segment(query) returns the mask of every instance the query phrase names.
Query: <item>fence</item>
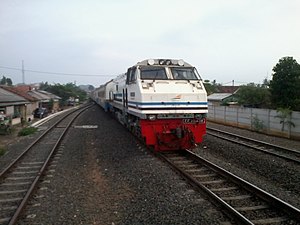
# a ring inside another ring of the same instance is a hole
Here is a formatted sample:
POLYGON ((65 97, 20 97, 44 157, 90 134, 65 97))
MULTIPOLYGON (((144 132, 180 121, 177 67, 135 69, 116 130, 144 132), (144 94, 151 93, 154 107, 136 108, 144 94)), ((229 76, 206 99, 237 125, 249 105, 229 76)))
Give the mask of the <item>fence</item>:
POLYGON ((291 115, 287 118, 283 119, 279 117, 280 113, 275 110, 267 109, 248 108, 240 107, 219 106, 209 105, 208 116, 208 120, 214 122, 238 127, 261 132, 264 133, 288 138, 300 140, 300 112, 293 111, 291 115))

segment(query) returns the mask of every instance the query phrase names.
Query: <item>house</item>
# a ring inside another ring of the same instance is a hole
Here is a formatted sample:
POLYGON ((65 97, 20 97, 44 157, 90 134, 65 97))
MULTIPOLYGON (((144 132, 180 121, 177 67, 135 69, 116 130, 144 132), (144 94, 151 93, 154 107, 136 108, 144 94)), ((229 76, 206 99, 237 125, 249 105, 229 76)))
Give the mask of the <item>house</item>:
POLYGON ((27 105, 31 103, 23 97, 16 94, 6 89, 7 86, 0 86, 0 111, 4 113, 6 116, 10 118, 12 126, 13 125, 21 123, 22 119, 26 119, 26 121, 29 115, 27 109, 27 105))
POLYGON ((240 87, 241 86, 217 86, 217 91, 215 92, 222 93, 228 93, 233 94, 237 93, 240 87))
POLYGON ((20 85, 18 86, 0 86, 0 111, 4 112, 11 120, 13 125, 21 123, 22 119, 25 121, 29 121, 33 119, 33 111, 37 108, 43 107, 46 108, 50 111, 54 112, 59 110, 59 101, 61 98, 51 93, 44 91, 40 90, 36 90, 28 85, 20 85))
POLYGON ((234 96, 238 91, 239 90, 239 86, 218 86, 217 88, 217 92, 212 94, 207 97, 208 101, 208 105, 220 106, 221 105, 236 105, 237 103, 234 97, 234 96))
POLYGON ((61 99, 60 97, 49 92, 41 90, 37 90, 37 92, 38 92, 49 97, 50 97, 51 100, 50 101, 48 105, 48 109, 53 112, 55 112, 59 111, 59 102, 61 99))
POLYGON ((41 107, 49 109, 50 101, 51 101, 51 97, 42 93, 41 93, 38 91, 34 89, 32 89, 28 91, 28 94, 34 98, 38 100, 38 106, 35 108, 39 108, 41 107))
POLYGON ((35 109, 39 107, 39 103, 38 99, 35 98, 28 94, 29 90, 30 92, 31 87, 27 85, 23 85, 19 86, 4 86, 5 89, 24 98, 29 102, 26 106, 26 115, 27 116, 23 115, 23 118, 26 118, 26 121, 29 121, 33 119, 33 117, 32 113, 35 109))

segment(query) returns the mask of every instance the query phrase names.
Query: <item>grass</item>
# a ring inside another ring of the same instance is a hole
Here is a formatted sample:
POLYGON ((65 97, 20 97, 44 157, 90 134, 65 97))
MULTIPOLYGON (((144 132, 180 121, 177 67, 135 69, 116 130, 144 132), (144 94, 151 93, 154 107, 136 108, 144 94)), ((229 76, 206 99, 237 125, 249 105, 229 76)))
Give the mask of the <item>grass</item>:
POLYGON ((0 147, 0 156, 4 155, 6 151, 7 150, 3 147, 0 147))
POLYGON ((18 136, 25 136, 35 133, 38 129, 34 127, 28 127, 24 128, 18 132, 18 136))

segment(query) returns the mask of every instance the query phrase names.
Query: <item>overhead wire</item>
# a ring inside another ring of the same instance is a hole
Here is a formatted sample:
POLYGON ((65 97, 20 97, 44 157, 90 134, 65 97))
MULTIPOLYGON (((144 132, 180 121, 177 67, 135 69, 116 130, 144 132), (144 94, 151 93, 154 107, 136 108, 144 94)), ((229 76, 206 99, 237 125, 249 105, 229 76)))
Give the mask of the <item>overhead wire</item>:
MULTIPOLYGON (((57 75, 70 76, 80 76, 101 77, 114 77, 117 75, 113 75, 97 74, 85 74, 71 73, 53 72, 47 71, 43 71, 27 69, 21 70, 23 69, 19 68, 3 66, 0 65, 0 68, 8 69, 12 70, 16 70, 20 71, 36 73, 49 74, 57 75)), ((242 84, 247 84, 247 82, 235 81, 234 81, 235 83, 242 84)), ((225 82, 221 84, 223 85, 232 84, 232 81, 228 81, 230 82, 225 82)))
POLYGON ((27 72, 37 73, 50 74, 58 75, 71 76, 87 76, 104 77, 113 77, 116 75, 111 75, 95 74, 84 74, 70 73, 54 72, 45 71, 33 70, 27 69, 21 70, 23 69, 18 68, 3 66, 0 65, 0 68, 15 70, 27 72))

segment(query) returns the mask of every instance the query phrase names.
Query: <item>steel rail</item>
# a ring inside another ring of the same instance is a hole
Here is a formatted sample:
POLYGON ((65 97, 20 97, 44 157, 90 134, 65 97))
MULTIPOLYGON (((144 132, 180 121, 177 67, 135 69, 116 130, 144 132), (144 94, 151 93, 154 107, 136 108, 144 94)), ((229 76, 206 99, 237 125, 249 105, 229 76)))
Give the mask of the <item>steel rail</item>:
POLYGON ((272 148, 274 150, 278 150, 286 152, 288 154, 293 154, 297 156, 298 158, 300 155, 300 151, 294 150, 295 149, 284 148, 284 147, 265 142, 246 137, 236 134, 228 132, 213 128, 207 128, 207 130, 209 130, 230 136, 235 137, 241 140, 248 141, 248 143, 241 142, 230 138, 218 135, 208 131, 207 132, 208 135, 211 135, 237 144, 252 148, 252 149, 271 155, 299 164, 300 160, 293 158, 289 156, 283 155, 279 153, 270 151, 262 148, 258 146, 256 146, 249 144, 249 142, 266 147, 272 148))
POLYGON ((230 179, 231 181, 240 185, 247 190, 251 192, 253 192, 273 206, 281 210, 283 210, 288 214, 290 214, 300 221, 300 209, 297 208, 288 203, 287 203, 271 194, 256 186, 247 181, 220 167, 199 156, 192 152, 187 150, 187 151, 193 158, 193 159, 197 160, 211 168, 219 173, 225 177, 230 179))
POLYGON ((8 225, 11 225, 16 224, 18 218, 32 194, 40 179, 43 174, 56 150, 60 144, 71 125, 77 117, 87 109, 91 107, 93 105, 88 105, 84 107, 82 107, 65 115, 56 122, 39 137, 24 151, 18 156, 16 160, 7 167, 5 171, 1 173, 2 177, 3 179, 3 177, 8 170, 12 168, 17 162, 21 160, 24 155, 47 134, 53 129, 61 122, 67 117, 71 115, 72 114, 77 113, 64 128, 62 132, 55 143, 43 164, 37 173, 37 174, 32 182, 28 188, 20 203, 19 204, 13 214, 9 220, 8 225))
POLYGON ((240 224, 250 225, 254 225, 254 224, 240 213, 214 193, 198 181, 192 176, 187 173, 183 170, 181 169, 177 166, 163 154, 158 154, 158 156, 167 162, 178 172, 190 182, 193 186, 193 187, 197 188, 202 191, 204 191, 207 195, 213 199, 213 201, 222 206, 226 209, 226 211, 230 213, 230 217, 240 222, 242 223, 240 224))
MULTIPOLYGON (((83 109, 81 108, 78 109, 74 111, 71 111, 66 114, 46 130, 35 140, 24 150, 21 154, 6 167, 0 172, 0 180, 3 179, 4 175, 6 174, 8 170, 12 168, 25 154, 37 143, 58 124, 66 118, 66 117, 75 112, 78 110, 83 109)), ((83 108, 89 107, 91 106, 86 106, 83 108)))
MULTIPOLYGON (((265 191, 246 181, 227 171, 203 158, 190 151, 186 150, 181 156, 184 156, 197 162, 200 164, 204 165, 212 170, 216 173, 248 191, 254 194, 265 201, 271 206, 275 208, 279 211, 282 211, 291 216, 294 220, 300 221, 300 209, 297 208, 287 203, 265 191)), ((225 201, 208 188, 187 172, 182 169, 170 160, 166 154, 162 153, 157 153, 158 156, 167 162, 177 171, 185 177, 194 187, 198 188, 203 191, 214 200, 213 201, 223 206, 230 216, 242 224, 255 224, 243 215, 236 209, 225 201)))

